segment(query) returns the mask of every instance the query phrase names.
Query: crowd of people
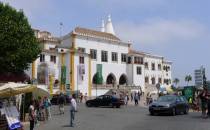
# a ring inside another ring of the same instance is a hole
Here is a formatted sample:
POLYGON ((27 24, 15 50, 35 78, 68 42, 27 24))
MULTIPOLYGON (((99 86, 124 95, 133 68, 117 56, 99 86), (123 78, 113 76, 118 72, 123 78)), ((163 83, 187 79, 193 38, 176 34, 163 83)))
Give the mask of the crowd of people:
MULTIPOLYGON (((50 119, 51 118, 51 114, 50 110, 51 104, 50 99, 48 97, 44 97, 43 100, 40 96, 38 99, 33 100, 30 102, 29 111, 29 112, 30 130, 33 130, 35 126, 35 125, 39 125, 39 121, 46 121, 50 119)), ((60 93, 60 94, 57 101, 58 107, 61 116, 62 115, 64 114, 64 107, 67 102, 71 103, 70 104, 70 109, 69 107, 70 113, 70 126, 72 127, 74 126, 75 112, 77 112, 77 105, 76 98, 76 94, 72 94, 72 96, 66 99, 64 94, 62 93, 60 93), (70 101, 65 101, 68 100, 70 101)), ((80 102, 82 102, 82 99, 80 95, 80 102)), ((86 99, 86 95, 84 98, 86 99)))
POLYGON ((124 104, 127 105, 128 105, 129 100, 130 100, 132 104, 134 102, 135 105, 138 105, 140 101, 142 94, 143 93, 139 91, 137 92, 135 91, 130 93, 130 97, 129 99, 129 94, 127 93, 124 94, 124 104))
POLYGON ((35 125, 39 125, 39 121, 45 121, 50 119, 51 118, 50 105, 51 107, 50 99, 48 97, 44 97, 43 99, 40 97, 37 98, 39 99, 33 99, 30 104, 29 109, 29 116, 30 126, 30 130, 33 130, 34 126, 35 125))

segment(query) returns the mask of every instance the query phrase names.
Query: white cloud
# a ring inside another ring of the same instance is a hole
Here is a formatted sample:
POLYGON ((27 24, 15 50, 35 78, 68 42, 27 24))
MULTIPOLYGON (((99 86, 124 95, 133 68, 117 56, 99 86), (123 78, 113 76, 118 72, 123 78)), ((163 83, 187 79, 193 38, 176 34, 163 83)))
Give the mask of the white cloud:
POLYGON ((197 22, 190 20, 174 20, 155 19, 151 19, 153 20, 148 20, 143 23, 126 22, 116 23, 115 26, 115 31, 117 32, 118 36, 122 38, 124 40, 130 40, 135 43, 137 44, 141 43, 142 44, 161 44, 172 43, 180 41, 191 42, 189 41, 199 40, 206 37, 209 34, 205 27, 201 24, 197 22))
POLYGON ((3 3, 7 3, 13 7, 19 10, 20 9, 22 9, 26 15, 27 16, 30 18, 33 18, 34 14, 37 14, 42 15, 42 13, 46 13, 51 11, 53 9, 50 0, 2 0, 3 3))
POLYGON ((167 0, 83 0, 83 3, 87 4, 89 6, 94 6, 98 8, 98 7, 106 9, 110 9, 115 10, 115 9, 124 8, 128 9, 133 8, 131 9, 138 7, 136 8, 143 7, 147 7, 147 8, 152 6, 156 6, 165 5, 167 2, 167 0))

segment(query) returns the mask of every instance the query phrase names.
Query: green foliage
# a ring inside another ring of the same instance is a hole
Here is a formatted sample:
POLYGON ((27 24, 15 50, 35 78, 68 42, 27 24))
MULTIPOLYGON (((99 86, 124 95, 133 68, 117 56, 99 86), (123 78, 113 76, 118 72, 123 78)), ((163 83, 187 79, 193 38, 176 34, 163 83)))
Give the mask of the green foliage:
POLYGON ((177 85, 180 81, 178 78, 175 78, 173 82, 177 85))
POLYGON ((28 69, 30 64, 31 63, 36 59, 41 51, 39 44, 34 34, 34 32, 29 24, 27 19, 22 11, 16 11, 15 9, 8 5, 0 2, 0 64, 0 73, 6 73, 10 72, 14 73, 21 72, 24 70, 28 69))
POLYGON ((192 76, 190 75, 186 75, 185 78, 186 83, 187 81, 187 86, 189 82, 192 81, 192 76))

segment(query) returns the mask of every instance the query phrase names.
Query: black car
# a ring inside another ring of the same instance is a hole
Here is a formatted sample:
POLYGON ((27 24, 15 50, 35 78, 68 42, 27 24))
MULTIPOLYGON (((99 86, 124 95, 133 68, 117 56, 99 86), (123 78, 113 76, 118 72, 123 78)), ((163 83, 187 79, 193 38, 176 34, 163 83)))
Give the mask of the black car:
POLYGON ((125 103, 120 99, 114 96, 110 95, 102 95, 94 99, 86 101, 86 105, 87 107, 91 107, 95 106, 93 107, 106 106, 114 107, 121 108, 119 107, 125 103))
POLYGON ((149 111, 151 115, 162 113, 166 113, 170 114, 174 116, 177 114, 184 113, 184 114, 188 114, 189 110, 189 106, 187 100, 186 101, 185 97, 181 96, 171 95, 165 95, 167 96, 162 96, 157 99, 157 101, 155 101, 149 105, 149 111))
MULTIPOLYGON (((51 100, 51 104, 54 105, 58 105, 58 100, 60 96, 61 95, 54 95, 51 100)), ((68 104, 70 103, 70 97, 67 95, 63 95, 65 99, 65 103, 68 104)))

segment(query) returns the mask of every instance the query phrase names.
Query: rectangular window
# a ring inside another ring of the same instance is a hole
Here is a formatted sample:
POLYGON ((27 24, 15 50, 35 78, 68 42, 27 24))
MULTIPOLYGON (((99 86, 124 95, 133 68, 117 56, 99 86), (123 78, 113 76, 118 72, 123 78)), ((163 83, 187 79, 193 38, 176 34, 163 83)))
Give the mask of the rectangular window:
POLYGON ((158 83, 162 84, 160 83, 162 83, 162 79, 160 78, 158 78, 158 83))
POLYGON ((145 69, 149 69, 148 66, 148 62, 145 62, 145 69))
POLYGON ((127 60, 127 55, 122 53, 121 56, 121 62, 126 62, 127 60))
POLYGON ((128 57, 128 59, 127 63, 130 64, 132 63, 132 57, 128 57))
POLYGON ((143 64, 143 58, 141 57, 134 57, 134 63, 137 64, 143 64))
POLYGON ((137 66, 137 75, 141 75, 142 74, 141 70, 142 71, 141 69, 142 68, 137 66))
POLYGON ((50 61, 56 63, 56 56, 51 55, 50 57, 50 61))
POLYGON ((154 77, 151 79, 152 81, 153 86, 155 83, 156 82, 154 77))
POLYGON ((112 52, 112 61, 116 61, 117 62, 118 61, 118 57, 116 52, 112 52))
POLYGON ((104 62, 108 62, 108 52, 106 51, 101 51, 101 61, 104 62))
POLYGON ((161 64, 158 64, 158 70, 161 70, 161 64))
POLYGON ((155 63, 153 63, 151 64, 152 70, 155 70, 155 63))
POLYGON ((80 64, 84 64, 84 57, 82 56, 79 57, 79 62, 80 64))
POLYGON ((90 54, 92 59, 97 59, 97 50, 93 49, 90 49, 90 54))
POLYGON ((149 83, 149 77, 145 77, 145 83, 149 83))
POLYGON ((85 48, 78 47, 78 52, 83 53, 85 53, 85 48))
POLYGON ((44 54, 40 54, 40 62, 45 62, 45 55, 44 54))

